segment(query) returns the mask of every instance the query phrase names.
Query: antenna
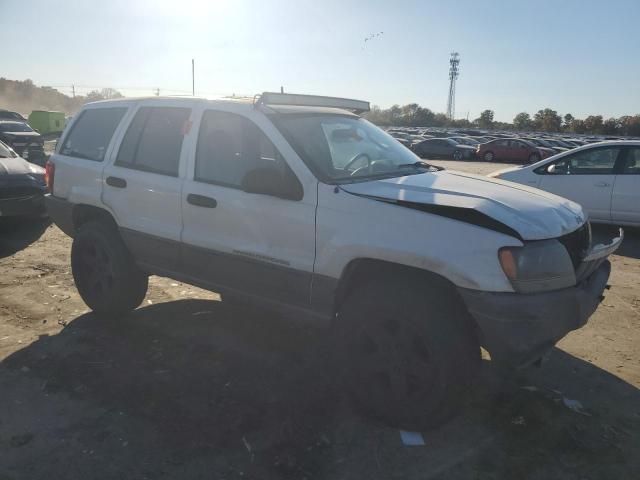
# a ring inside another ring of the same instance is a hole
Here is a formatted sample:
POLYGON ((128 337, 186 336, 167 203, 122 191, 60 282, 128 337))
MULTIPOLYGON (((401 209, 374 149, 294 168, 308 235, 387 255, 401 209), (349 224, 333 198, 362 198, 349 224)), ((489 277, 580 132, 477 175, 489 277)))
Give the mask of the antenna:
POLYGON ((456 81, 459 75, 459 66, 460 60, 458 52, 452 52, 449 61, 450 65, 449 72, 449 76, 450 82, 448 99, 447 106, 447 116, 450 120, 454 120, 455 114, 455 87, 456 81))

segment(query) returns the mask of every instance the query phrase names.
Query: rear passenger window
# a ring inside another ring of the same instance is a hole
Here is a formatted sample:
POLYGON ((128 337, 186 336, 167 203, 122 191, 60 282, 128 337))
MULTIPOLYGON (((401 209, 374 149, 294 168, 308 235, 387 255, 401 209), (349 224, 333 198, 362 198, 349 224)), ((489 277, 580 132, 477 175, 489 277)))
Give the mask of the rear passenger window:
POLYGON ((188 120, 191 112, 189 108, 167 107, 141 107, 136 114, 129 127, 122 142, 115 164, 121 166, 171 176, 178 176, 180 154, 188 120))
POLYGON ((283 160, 273 144, 255 124, 244 117, 232 113, 208 110, 204 113, 198 139, 195 170, 195 180, 203 182, 218 184, 235 188, 240 188, 244 175, 250 170, 265 164, 264 162, 278 162, 282 167, 286 168, 283 160))
POLYGON ((102 161, 115 130, 127 110, 126 106, 125 107, 111 108, 88 109, 83 111, 73 125, 71 129, 59 151, 59 153, 63 155, 95 161, 102 161))

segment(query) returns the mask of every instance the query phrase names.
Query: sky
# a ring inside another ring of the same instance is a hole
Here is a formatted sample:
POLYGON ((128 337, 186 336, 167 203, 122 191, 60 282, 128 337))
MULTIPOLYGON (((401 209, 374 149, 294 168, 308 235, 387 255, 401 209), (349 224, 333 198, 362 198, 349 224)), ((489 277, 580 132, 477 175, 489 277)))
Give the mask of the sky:
POLYGON ((350 97, 367 100, 384 108, 395 104, 418 103, 439 113, 447 110, 449 54, 454 50, 460 53, 460 75, 457 83, 456 118, 476 118, 483 109, 493 109, 497 120, 510 122, 519 111, 533 112, 546 107, 581 118, 597 113, 606 117, 640 113, 640 0, 442 0, 438 1, 326 0, 152 0, 0 0, 0 19, 4 49, 0 76, 16 80, 31 79, 38 85, 50 85, 70 95, 73 84, 80 95, 96 88, 113 87, 128 95, 151 95, 159 88, 161 94, 186 94, 191 92, 191 58, 195 59, 195 94, 213 96, 278 90, 282 85, 287 92, 350 97))

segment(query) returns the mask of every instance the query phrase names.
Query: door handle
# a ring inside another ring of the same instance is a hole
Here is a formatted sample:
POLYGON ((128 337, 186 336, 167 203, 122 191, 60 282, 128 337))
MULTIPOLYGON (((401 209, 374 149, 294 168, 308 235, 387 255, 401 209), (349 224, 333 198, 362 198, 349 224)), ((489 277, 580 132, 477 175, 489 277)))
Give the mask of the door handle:
POLYGON ((217 208, 217 201, 213 198, 197 194, 187 194, 187 202, 192 205, 207 208, 217 208))
POLYGON ((610 186, 610 183, 602 181, 594 184, 594 186, 601 187, 606 187, 610 186))
POLYGON ((126 180, 118 177, 109 176, 106 180, 107 185, 117 188, 126 188, 127 184, 126 180))

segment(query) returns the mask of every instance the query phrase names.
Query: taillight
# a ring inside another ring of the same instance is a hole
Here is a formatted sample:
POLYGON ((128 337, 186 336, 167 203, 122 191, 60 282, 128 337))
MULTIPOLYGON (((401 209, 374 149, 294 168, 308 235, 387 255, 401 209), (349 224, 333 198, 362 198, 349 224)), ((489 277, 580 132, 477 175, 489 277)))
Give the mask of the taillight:
POLYGON ((55 164, 48 160, 45 166, 45 182, 49 193, 53 193, 54 182, 55 170, 55 164))

